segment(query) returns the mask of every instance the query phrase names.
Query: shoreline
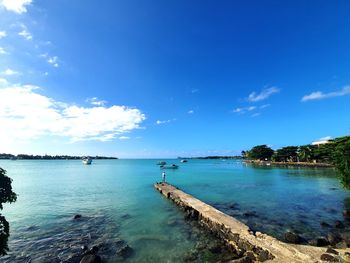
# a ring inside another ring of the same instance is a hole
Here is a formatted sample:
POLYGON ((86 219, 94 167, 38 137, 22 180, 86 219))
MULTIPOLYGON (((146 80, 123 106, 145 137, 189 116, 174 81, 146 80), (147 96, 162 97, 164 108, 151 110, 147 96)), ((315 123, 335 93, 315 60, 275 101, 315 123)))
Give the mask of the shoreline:
POLYGON ((247 164, 257 165, 262 166, 274 166, 293 167, 300 167, 319 168, 335 168, 335 166, 331 164, 324 163, 320 163, 300 162, 278 162, 270 161, 250 160, 244 160, 243 162, 247 164))

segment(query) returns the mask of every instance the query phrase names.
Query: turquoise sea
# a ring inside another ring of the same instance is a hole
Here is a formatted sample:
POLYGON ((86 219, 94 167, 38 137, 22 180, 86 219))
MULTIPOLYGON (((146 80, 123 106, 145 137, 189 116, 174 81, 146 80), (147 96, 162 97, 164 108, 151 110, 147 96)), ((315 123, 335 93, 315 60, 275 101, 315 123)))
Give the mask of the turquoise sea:
MULTIPOLYGON (((79 161, 64 160, 50 161, 37 161, 21 160, 13 161, 1 160, 0 167, 6 169, 13 182, 14 191, 18 194, 18 202, 11 204, 6 204, 3 213, 11 225, 11 235, 9 245, 11 252, 9 256, 0 259, 1 262, 26 262, 30 259, 34 262, 74 262, 74 256, 82 245, 107 244, 98 251, 106 262, 126 261, 131 262, 176 262, 189 261, 185 256, 197 249, 203 240, 203 234, 196 225, 185 220, 181 211, 172 203, 152 188, 154 183, 161 180, 161 171, 156 164, 158 160, 94 160, 91 166, 84 165, 79 161), (113 244, 122 242, 132 248, 123 258, 113 250, 113 244), (82 219, 72 220, 75 214, 82 214, 82 219)), ((343 221, 342 212, 350 203, 350 192, 342 189, 333 169, 321 169, 258 167, 248 166, 240 161, 230 160, 191 160, 187 163, 181 163, 177 160, 165 160, 169 163, 179 164, 179 170, 167 170, 167 180, 181 189, 229 214, 234 216, 246 223, 254 230, 268 233, 278 238, 283 238, 283 233, 290 229, 297 232, 307 239, 327 235, 328 228, 320 225, 321 221, 332 225, 337 220, 343 221)), ((197 260, 215 261, 215 256, 205 249, 197 254, 197 260)), ((210 240, 211 236, 204 239, 210 240)))

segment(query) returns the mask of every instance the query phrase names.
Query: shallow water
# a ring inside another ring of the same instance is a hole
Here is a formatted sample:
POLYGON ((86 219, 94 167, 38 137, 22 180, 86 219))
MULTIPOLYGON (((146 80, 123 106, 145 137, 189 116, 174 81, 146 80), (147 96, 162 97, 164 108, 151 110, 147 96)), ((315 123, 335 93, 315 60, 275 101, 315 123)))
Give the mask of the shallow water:
MULTIPOLYGON (((89 246, 96 244, 106 243, 106 249, 99 252, 104 254, 104 259, 111 262, 126 260, 130 262, 164 262, 185 261, 184 257, 203 241, 203 236, 191 222, 186 222, 181 211, 153 189, 153 183, 160 180, 161 171, 154 160, 95 160, 91 166, 83 166, 80 161, 0 161, 0 166, 7 170, 13 181, 14 190, 18 195, 18 202, 6 206, 3 212, 11 226, 10 246, 11 252, 10 257, 1 259, 8 262, 32 259, 32 262, 47 262, 48 258, 64 261, 69 259, 85 244, 89 246), (122 240, 134 250, 128 257, 115 256, 115 251, 111 251, 110 243, 117 243, 122 240), (82 214, 82 220, 72 220, 74 214, 82 214)), ((248 224, 253 230, 262 231, 282 239, 284 231, 291 230, 301 233, 306 239, 326 234, 329 229, 320 226, 321 221, 332 225, 335 220, 343 220, 342 211, 350 192, 342 189, 333 169, 305 169, 267 168, 247 166, 239 161, 205 160, 189 160, 189 163, 180 164, 179 170, 167 170, 167 180, 189 193, 248 224)), ((204 250, 198 254, 198 261, 208 260, 216 261, 215 256, 204 250)), ((179 160, 168 160, 172 163, 179 163, 179 160)))

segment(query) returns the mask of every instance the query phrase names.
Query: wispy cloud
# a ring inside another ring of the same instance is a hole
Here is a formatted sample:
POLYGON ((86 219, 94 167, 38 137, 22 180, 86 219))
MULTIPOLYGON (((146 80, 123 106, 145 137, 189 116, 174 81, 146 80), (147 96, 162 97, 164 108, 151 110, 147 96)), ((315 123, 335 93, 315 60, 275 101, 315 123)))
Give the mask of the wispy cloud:
POLYGON ((48 63, 55 67, 58 67, 59 66, 58 61, 58 57, 56 56, 52 56, 54 57, 49 57, 47 61, 48 63))
POLYGON ((2 47, 0 47, 0 54, 8 54, 8 52, 2 47))
POLYGON ((255 106, 248 106, 250 107, 245 107, 237 108, 233 110, 234 113, 238 113, 243 114, 247 112, 252 111, 258 108, 255 106))
POLYGON ((199 89, 193 89, 192 88, 191 93, 195 93, 199 92, 199 89))
POLYGON ((269 88, 264 89, 259 93, 255 92, 250 93, 247 99, 248 101, 252 102, 256 102, 261 101, 267 99, 272 95, 279 92, 281 90, 275 87, 271 87, 269 88))
POLYGON ((6 31, 0 31, 0 39, 6 37, 7 35, 6 31))
POLYGON ((6 10, 11 11, 12 11, 19 14, 27 12, 27 10, 26 6, 30 5, 32 1, 33 0, 0 0, 0 6, 4 7, 6 10))
POLYGON ((194 110, 190 110, 186 113, 190 114, 194 114, 194 110))
POLYGON ((87 98, 86 101, 87 102, 91 104, 92 105, 99 106, 103 106, 108 102, 104 100, 100 100, 96 97, 91 97, 93 98, 87 98))
POLYGON ((261 113, 259 112, 252 114, 251 117, 257 117, 261 115, 261 113))
POLYGON ((120 136, 119 139, 122 140, 127 140, 131 138, 127 136, 126 136, 120 136))
POLYGON ((156 123, 157 125, 166 124, 176 120, 177 119, 170 119, 168 120, 157 120, 156 123))
POLYGON ((328 98, 344 96, 348 94, 350 94, 350 86, 346 86, 342 89, 334 92, 324 93, 320 91, 313 92, 310 94, 306 95, 302 97, 301 101, 304 102, 312 100, 319 100, 328 98))
POLYGON ((9 76, 16 75, 20 74, 19 73, 19 72, 13 70, 8 68, 9 69, 7 69, 2 72, 1 73, 1 74, 9 76))
POLYGON ((0 146, 4 140, 10 140, 14 141, 19 140, 33 140, 42 136, 59 136, 69 138, 71 142, 92 140, 103 141, 107 141, 117 137, 122 137, 124 133, 140 128, 140 124, 145 120, 145 116, 139 109, 122 106, 114 105, 110 107, 83 107, 67 103, 63 103, 55 100, 38 92, 39 88, 34 86, 26 85, 20 86, 17 85, 13 86, 8 86, 4 88, 0 88, 0 125, 0 146))
POLYGON ((27 40, 32 40, 33 36, 32 38, 31 32, 30 34, 26 29, 23 29, 22 31, 17 34, 20 36, 21 36, 27 40))

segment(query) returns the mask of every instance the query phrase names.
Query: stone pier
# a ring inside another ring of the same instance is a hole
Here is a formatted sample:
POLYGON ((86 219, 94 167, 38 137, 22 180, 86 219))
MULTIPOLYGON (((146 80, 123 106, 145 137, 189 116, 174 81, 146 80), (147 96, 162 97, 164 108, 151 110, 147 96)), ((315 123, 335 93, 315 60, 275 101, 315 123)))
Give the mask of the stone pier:
POLYGON ((347 262, 350 249, 337 249, 338 256, 334 251, 327 253, 327 248, 302 245, 289 244, 278 240, 268 235, 258 232, 251 231, 248 226, 236 219, 228 215, 201 201, 171 185, 166 183, 157 183, 153 186, 166 197, 174 202, 185 211, 186 216, 199 221, 199 223, 221 239, 232 248, 233 252, 242 256, 241 261, 237 260, 237 262, 250 262, 248 261, 243 261, 244 258, 257 262, 279 262, 283 263, 290 262, 347 262))

